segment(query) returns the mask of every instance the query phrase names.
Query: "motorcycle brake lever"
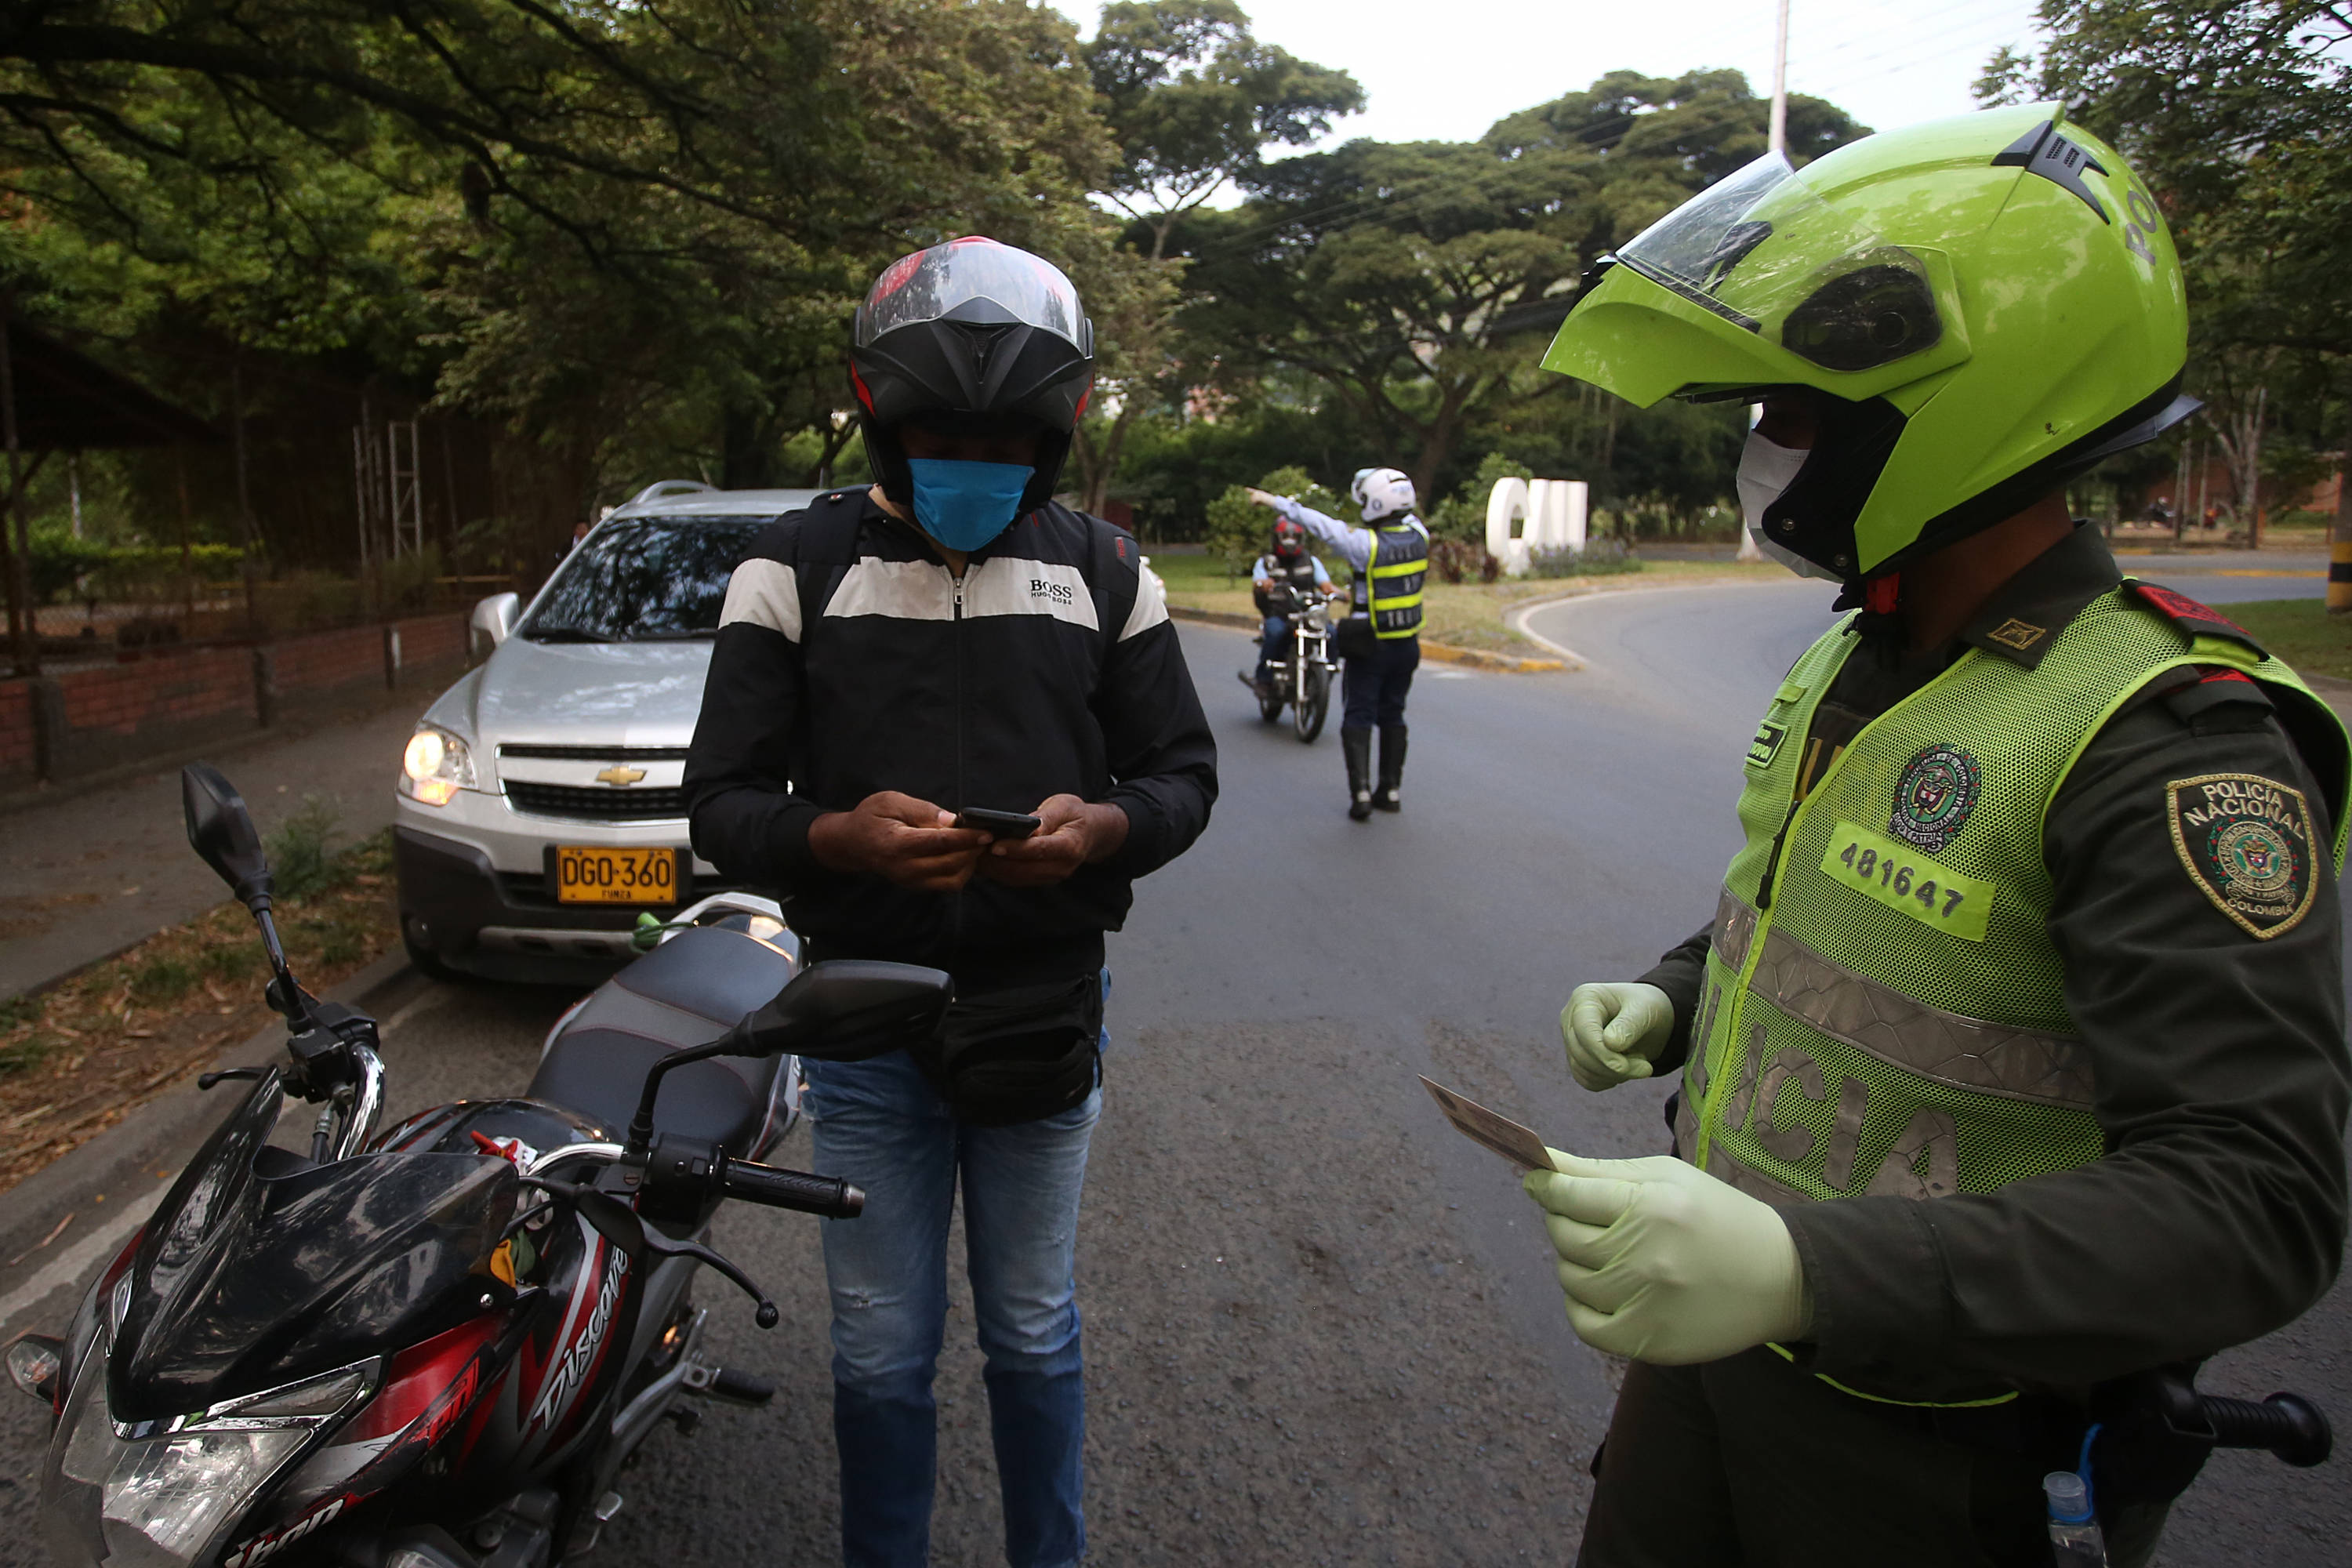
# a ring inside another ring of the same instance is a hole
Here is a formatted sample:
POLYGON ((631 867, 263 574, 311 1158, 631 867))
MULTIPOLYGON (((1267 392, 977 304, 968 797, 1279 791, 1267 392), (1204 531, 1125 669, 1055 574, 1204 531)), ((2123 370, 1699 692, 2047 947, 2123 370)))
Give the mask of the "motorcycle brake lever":
POLYGON ((689 1257, 722 1274, 756 1301, 755 1322, 761 1330, 772 1330, 780 1319, 780 1310, 751 1279, 733 1262, 701 1243, 672 1239, 648 1228, 646 1235, 646 1249, 663 1257, 689 1257))

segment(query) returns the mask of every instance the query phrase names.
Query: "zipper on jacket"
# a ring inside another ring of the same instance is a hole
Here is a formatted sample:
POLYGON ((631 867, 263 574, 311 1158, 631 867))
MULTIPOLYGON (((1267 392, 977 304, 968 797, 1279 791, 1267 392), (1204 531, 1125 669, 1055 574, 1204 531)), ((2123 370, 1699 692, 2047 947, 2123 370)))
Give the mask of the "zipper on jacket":
MULTIPOLYGON (((960 814, 969 804, 965 795, 965 686, 963 635, 964 613, 964 577, 950 571, 952 592, 951 655, 954 666, 954 774, 955 798, 951 809, 960 814)), ((961 955, 966 889, 958 889, 953 896, 950 944, 950 967, 961 955)), ((972 564, 967 559, 966 573, 972 564)))

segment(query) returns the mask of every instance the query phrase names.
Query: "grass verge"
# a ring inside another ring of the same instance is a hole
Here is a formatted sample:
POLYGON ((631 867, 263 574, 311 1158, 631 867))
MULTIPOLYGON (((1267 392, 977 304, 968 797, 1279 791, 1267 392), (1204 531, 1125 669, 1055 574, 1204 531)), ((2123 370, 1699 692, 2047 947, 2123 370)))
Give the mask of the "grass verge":
POLYGON ((2301 672, 2352 679, 2352 616, 2329 617, 2322 598, 2252 601, 2216 605, 2221 612, 2246 627, 2268 650, 2301 672))
MULTIPOLYGON (((43 993, 0 1001, 0 1193, 89 1140, 190 1072, 209 1064, 223 1045, 251 1035, 272 1017, 261 996, 268 973, 253 922, 241 905, 227 901, 43 993)), ((397 939, 389 830, 339 850, 329 847, 332 819, 314 810, 298 816, 269 845, 280 885, 274 912, 294 971, 308 989, 320 994, 388 950, 397 939)))
MULTIPOLYGON (((1504 620, 1509 611, 1521 605, 1549 598, 1712 581, 1770 581, 1786 574, 1777 563, 1691 561, 1643 561, 1641 572, 1579 577, 1504 579, 1493 584, 1447 584, 1431 581, 1424 589, 1424 637, 1455 647, 1548 658, 1548 651, 1508 630, 1504 620)), ((1229 579, 1217 557, 1191 553, 1153 556, 1152 566, 1165 581, 1171 604, 1192 609, 1249 616, 1255 613, 1247 578, 1229 579)))

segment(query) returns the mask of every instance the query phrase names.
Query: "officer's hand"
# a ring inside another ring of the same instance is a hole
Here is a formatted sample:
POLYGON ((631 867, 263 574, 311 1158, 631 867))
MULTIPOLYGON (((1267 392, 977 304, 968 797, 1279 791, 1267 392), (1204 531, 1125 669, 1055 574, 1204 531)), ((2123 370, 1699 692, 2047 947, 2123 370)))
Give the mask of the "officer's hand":
POLYGON ((878 875, 901 887, 929 891, 954 891, 969 881, 991 837, 984 833, 953 827, 954 816, 934 804, 893 790, 870 795, 851 811, 829 813, 818 817, 810 828, 809 848, 821 866, 838 872, 878 875))
POLYGON ((1085 863, 1108 858, 1124 844, 1129 824, 1126 812, 1114 805, 1087 803, 1074 795, 1050 796, 1031 813, 1040 819, 1039 830, 1024 839, 1003 839, 992 845, 981 860, 982 872, 990 879, 1013 887, 1038 887, 1063 881, 1085 863))
POLYGON ((1797 1252, 1785 1223, 1773 1208, 1677 1159, 1588 1160, 1550 1149, 1557 1173, 1534 1172, 1524 1177, 1523 1187, 1543 1208, 1571 1326, 1581 1340, 1606 1352, 1665 1366, 1714 1361, 1764 1342, 1800 1340, 1811 1329, 1811 1305, 1797 1252))
POLYGON ((1245 492, 1248 500, 1255 504, 1269 508, 1277 508, 1282 499, 1269 492, 1254 488, 1247 488, 1245 492))
POLYGON ((1654 1058, 1669 1043, 1675 1022, 1672 1003, 1661 988, 1642 983, 1581 984, 1573 991, 1559 1020, 1570 1073, 1580 1086, 1595 1092, 1612 1089, 1627 1080, 1652 1076, 1654 1058))

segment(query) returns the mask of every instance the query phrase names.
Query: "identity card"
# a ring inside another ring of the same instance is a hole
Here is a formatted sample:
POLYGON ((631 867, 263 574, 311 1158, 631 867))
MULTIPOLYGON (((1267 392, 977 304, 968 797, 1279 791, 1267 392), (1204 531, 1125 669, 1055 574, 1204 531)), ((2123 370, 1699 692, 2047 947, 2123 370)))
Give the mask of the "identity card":
POLYGON ((1533 1131, 1443 1087, 1423 1076, 1420 1079, 1456 1131, 1498 1154, 1523 1171, 1553 1169, 1543 1142, 1533 1131))

